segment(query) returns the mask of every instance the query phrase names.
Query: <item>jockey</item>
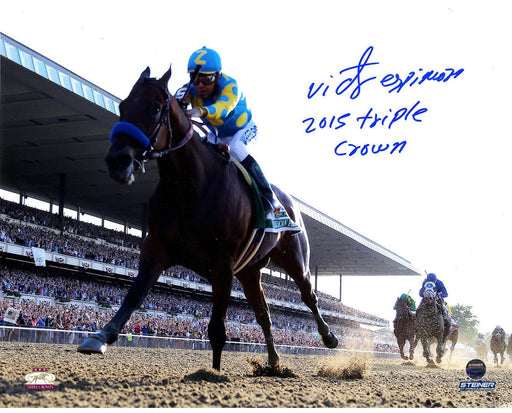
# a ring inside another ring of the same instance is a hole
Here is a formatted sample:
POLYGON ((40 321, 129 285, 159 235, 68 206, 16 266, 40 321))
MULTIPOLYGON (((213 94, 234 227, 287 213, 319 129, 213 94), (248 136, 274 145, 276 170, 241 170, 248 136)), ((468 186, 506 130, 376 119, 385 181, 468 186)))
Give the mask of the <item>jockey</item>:
POLYGON ((478 333, 477 340, 476 338, 476 343, 477 345, 481 345, 485 342, 485 338, 483 333, 478 333))
MULTIPOLYGON (((403 293, 400 297, 400 299, 402 299, 406 300, 408 306, 412 314, 413 313, 416 311, 416 305, 415 301, 412 297, 407 294, 403 293)), ((396 310, 396 302, 394 308, 392 309, 396 310)))
MULTIPOLYGON (((433 288, 435 293, 436 293, 437 297, 442 299, 448 296, 448 294, 443 282, 441 280, 437 279, 437 276, 433 273, 429 273, 425 279, 422 284, 422 286, 419 292, 420 297, 424 297, 425 289, 427 283, 432 283, 434 284, 433 288)), ((427 288, 429 287, 431 286, 427 286, 427 288)))
POLYGON ((426 291, 429 290, 434 292, 436 297, 443 305, 443 309, 444 317, 449 323, 452 330, 457 326, 457 322, 452 316, 451 309, 448 305, 444 299, 448 296, 448 294, 443 282, 437 278, 437 276, 433 273, 428 273, 425 279, 419 292, 420 297, 425 297, 426 291))
MULTIPOLYGON (((265 230, 270 232, 290 231, 297 234, 301 230, 290 218, 275 196, 270 185, 257 162, 249 153, 247 147, 248 143, 257 137, 257 127, 252 118, 252 114, 245 97, 239 88, 236 80, 222 72, 221 58, 215 50, 204 47, 192 53, 188 62, 188 73, 190 74, 192 83, 189 89, 187 85, 180 88, 174 96, 179 100, 183 100, 183 105, 191 104, 192 108, 185 111, 189 117, 199 117, 218 134, 218 139, 221 143, 228 144, 233 157, 243 165, 254 179, 261 194, 266 214, 271 221, 267 221, 270 227, 265 230), (192 79, 193 74, 198 66, 201 66, 197 78, 192 79), (189 93, 185 96, 187 88, 189 93)), ((215 139, 212 133, 208 139, 215 139)))
POLYGON ((493 331, 492 335, 501 334, 504 339, 506 338, 506 335, 504 329, 498 325, 497 325, 493 331))

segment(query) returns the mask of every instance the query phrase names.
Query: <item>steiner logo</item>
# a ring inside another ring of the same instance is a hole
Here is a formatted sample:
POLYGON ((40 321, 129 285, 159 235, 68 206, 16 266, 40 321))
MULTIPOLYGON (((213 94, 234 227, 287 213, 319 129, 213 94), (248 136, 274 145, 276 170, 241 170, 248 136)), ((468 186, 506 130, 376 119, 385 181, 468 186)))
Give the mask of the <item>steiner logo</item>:
POLYGON ((459 385, 459 390, 462 391, 487 391, 494 390, 496 387, 496 382, 492 381, 461 381, 459 385))
POLYGON ((485 364, 482 360, 478 359, 473 359, 468 362, 466 366, 466 372, 469 377, 479 381, 461 381, 459 384, 459 391, 490 391, 496 388, 496 381, 486 381, 478 380, 484 376, 486 372, 486 368, 485 364))

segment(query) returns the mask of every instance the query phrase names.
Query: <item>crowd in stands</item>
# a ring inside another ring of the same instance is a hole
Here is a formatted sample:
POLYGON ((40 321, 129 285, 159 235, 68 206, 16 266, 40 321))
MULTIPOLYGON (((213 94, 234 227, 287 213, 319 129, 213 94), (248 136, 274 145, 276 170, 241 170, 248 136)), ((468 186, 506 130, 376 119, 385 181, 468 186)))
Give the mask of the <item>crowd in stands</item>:
MULTIPOLYGON (((140 238, 130 234, 106 228, 86 222, 79 221, 67 216, 63 216, 62 227, 66 232, 94 239, 98 239, 120 246, 138 249, 140 242, 140 238)), ((59 215, 28 206, 15 203, 0 198, 0 213, 23 222, 34 224, 43 227, 57 229, 61 229, 59 215)))
MULTIPOLYGON (((0 271, 1 282, 3 291, 57 298, 63 302, 70 300, 82 301, 85 305, 51 305, 42 301, 37 304, 30 300, 19 300, 15 303, 21 311, 19 325, 88 331, 97 331, 113 316, 113 310, 108 308, 120 305, 129 285, 104 282, 92 279, 85 280, 70 276, 68 272, 55 270, 18 268, 4 266, 0 271), (96 303, 104 307, 98 310, 86 303, 96 303)), ((43 248, 47 250, 136 269, 138 258, 138 239, 130 235, 110 230, 64 217, 64 231, 58 231, 59 221, 57 215, 5 201, 0 199, 0 213, 12 219, 0 216, 0 241, 43 248)), ((164 293, 153 291, 148 295, 141 308, 150 311, 146 314, 139 312, 133 315, 125 327, 124 332, 130 331, 135 334, 199 338, 206 338, 212 302, 186 295, 164 293)), ((316 332, 316 324, 310 319, 275 306, 271 311, 275 341, 279 344, 318 346, 323 345, 316 332)), ((255 320, 252 310, 246 305, 233 303, 228 311, 227 324, 228 337, 237 340, 251 342, 264 342, 263 335, 255 320)), ((265 294, 271 300, 301 303, 300 294, 293 281, 264 274, 262 278, 265 294)), ((358 311, 343 304, 329 295, 318 292, 320 309, 381 321, 378 317, 358 311)), ((166 275, 191 281, 205 283, 203 278, 182 267, 172 267, 166 275)), ((341 320, 331 319, 329 321, 334 332, 344 340, 356 334, 356 329, 345 325, 341 320)), ((0 323, 2 323, 4 312, 11 303, 4 301, 0 303, 0 323)), ((233 289, 242 290, 241 284, 235 279, 233 289)))
MULTIPOLYGON (((80 280, 63 274, 51 275, 56 270, 36 269, 16 269, 4 267, 0 271, 1 290, 9 297, 15 293, 55 298, 64 303, 68 300, 82 301, 84 305, 71 304, 51 305, 43 301, 37 304, 29 299, 22 299, 15 303, 5 300, 1 309, 0 324, 8 306, 13 306, 21 311, 17 325, 77 330, 82 331, 95 331, 102 328, 113 315, 113 310, 106 308, 98 310, 86 303, 100 303, 107 306, 118 306, 127 292, 128 285, 114 285, 110 282, 80 280)), ((178 293, 168 293, 151 291, 140 308, 151 311, 146 314, 139 312, 131 318, 125 328, 125 332, 130 330, 136 334, 201 338, 206 338, 208 321, 211 315, 211 304, 209 300, 178 293)), ((320 345, 315 340, 316 327, 312 319, 273 309, 272 316, 274 329, 280 338, 280 344, 320 345)), ((247 305, 232 302, 227 315, 228 331, 229 337, 236 340, 254 342, 263 342, 263 336, 252 311, 247 305)))

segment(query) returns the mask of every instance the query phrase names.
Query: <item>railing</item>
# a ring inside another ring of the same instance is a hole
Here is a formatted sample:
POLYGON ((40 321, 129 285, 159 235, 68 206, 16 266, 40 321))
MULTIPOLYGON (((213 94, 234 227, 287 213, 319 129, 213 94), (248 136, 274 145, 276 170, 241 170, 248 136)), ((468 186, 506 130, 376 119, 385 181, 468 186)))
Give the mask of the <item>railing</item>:
MULTIPOLYGON (((0 326, 0 342, 31 343, 80 345, 85 338, 95 333, 82 331, 6 326, 0 326)), ((132 335, 131 339, 127 334, 120 334, 118 340, 111 346, 118 347, 136 347, 191 350, 211 350, 209 341, 204 339, 197 339, 140 335, 132 335)), ((383 353, 364 350, 342 349, 329 349, 322 347, 318 347, 283 345, 276 345, 280 354, 325 355, 335 355, 341 352, 359 352, 372 353, 377 357, 395 358, 400 355, 393 353, 383 353)), ((247 352, 254 353, 267 353, 266 345, 261 343, 253 343, 228 341, 224 347, 225 351, 247 352)))

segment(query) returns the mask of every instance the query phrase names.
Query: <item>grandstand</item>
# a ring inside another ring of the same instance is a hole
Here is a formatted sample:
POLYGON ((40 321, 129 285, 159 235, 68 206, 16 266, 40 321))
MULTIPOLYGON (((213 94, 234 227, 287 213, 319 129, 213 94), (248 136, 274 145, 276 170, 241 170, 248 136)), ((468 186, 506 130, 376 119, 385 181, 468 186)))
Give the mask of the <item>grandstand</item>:
MULTIPOLYGON (((75 280, 79 289, 84 281, 94 284, 94 290, 105 290, 110 284, 123 291, 136 274, 139 238, 128 234, 128 228, 134 228, 145 234, 145 203, 156 181, 156 168, 148 169, 147 173, 139 178, 138 185, 127 188, 112 182, 107 176, 103 158, 111 127, 117 120, 119 99, 6 35, 0 33, 1 95, 0 118, 0 189, 19 194, 20 203, 2 201, 0 224, 0 256, 2 268, 2 282, 11 285, 0 294, 4 307, 6 300, 22 307, 32 303, 37 306, 45 304, 55 309, 70 308, 99 312, 113 311, 119 303, 101 300, 82 291, 74 291, 80 299, 30 290, 10 289, 14 284, 12 277, 21 271, 25 275, 20 286, 29 285, 32 278, 51 285, 55 278, 75 280), (122 224, 126 230, 119 232, 79 221, 82 212, 122 224), (59 214, 32 209, 22 204, 26 196, 58 205, 59 214), (34 267, 33 248, 43 248, 47 266, 44 270, 34 267), (64 207, 76 211, 76 220, 63 215, 64 207)), ((370 275, 419 275, 419 271, 408 261, 296 198, 311 241, 311 265, 315 276, 370 275)), ((340 336, 361 326, 388 327, 388 321, 343 305, 338 298, 319 293, 321 309, 340 336)), ((154 292, 167 296, 187 297, 204 305, 211 288, 201 277, 181 268, 174 268, 161 275, 154 292)), ((271 277, 270 272, 263 277, 271 308, 290 317, 304 318, 306 310, 289 279, 271 277)), ((171 307, 143 308, 144 314, 162 318, 175 315, 171 307)), ((232 295, 234 306, 245 306, 240 287, 235 282, 232 295)), ((98 319, 95 328, 102 324, 98 319)))
MULTIPOLYGON (((137 245, 132 236, 72 219, 66 217, 64 230, 60 231, 52 224, 59 221, 54 214, 0 199, 0 324, 4 322, 5 310, 12 307, 21 311, 17 321, 20 326, 86 331, 95 331, 101 328, 119 306, 137 270, 137 245), (34 266, 33 247, 45 249, 47 258, 46 267, 34 266), (121 268, 126 271, 114 271, 121 268)), ((173 267, 162 274, 156 286, 146 299, 141 308, 131 319, 123 331, 164 337, 175 336, 206 338, 206 327, 210 316, 211 288, 202 277, 182 267, 173 267)), ((294 284, 288 280, 264 274, 262 282, 271 310, 278 344, 321 346, 321 341, 316 334, 316 327, 294 284)), ((336 298, 319 292, 319 305, 334 331, 342 338, 361 336, 360 324, 387 327, 387 321, 344 305, 336 298)), ((264 342, 261 331, 244 299, 241 284, 235 279, 228 317, 228 330, 232 341, 264 342)))

